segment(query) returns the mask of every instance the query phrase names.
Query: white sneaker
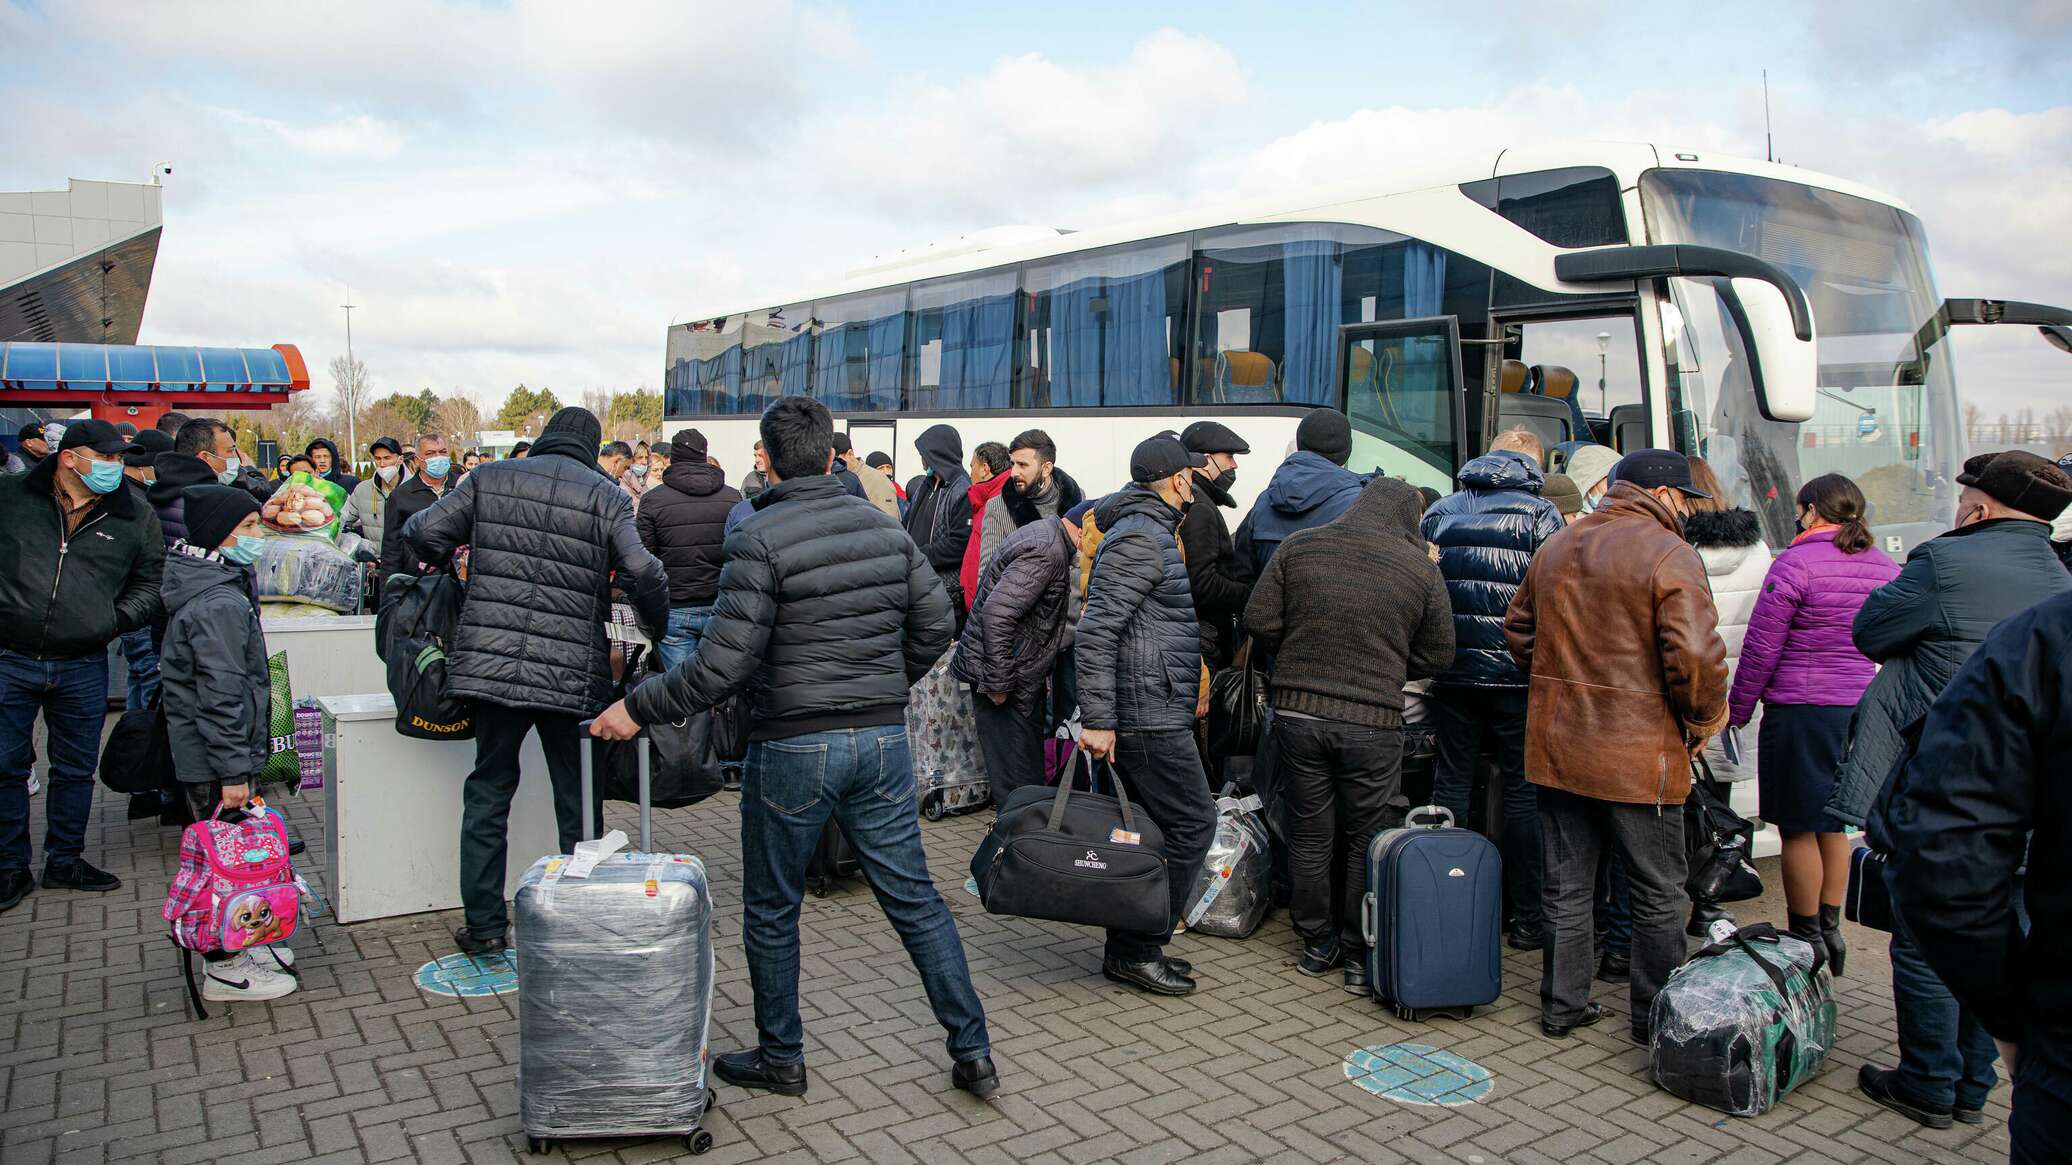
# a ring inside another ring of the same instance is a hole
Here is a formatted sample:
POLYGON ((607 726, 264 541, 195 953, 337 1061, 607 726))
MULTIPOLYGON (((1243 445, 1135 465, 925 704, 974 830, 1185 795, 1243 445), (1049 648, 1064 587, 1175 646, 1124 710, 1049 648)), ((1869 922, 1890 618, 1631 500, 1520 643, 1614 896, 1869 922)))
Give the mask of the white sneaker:
POLYGON ((248 951, 261 968, 287 970, 293 967, 295 959, 292 949, 283 943, 264 945, 248 951))
POLYGON ((223 1002, 272 1000, 288 995, 297 989, 297 980, 280 971, 268 969, 255 960, 249 952, 242 952, 230 959, 206 964, 201 994, 205 1000, 223 1002))

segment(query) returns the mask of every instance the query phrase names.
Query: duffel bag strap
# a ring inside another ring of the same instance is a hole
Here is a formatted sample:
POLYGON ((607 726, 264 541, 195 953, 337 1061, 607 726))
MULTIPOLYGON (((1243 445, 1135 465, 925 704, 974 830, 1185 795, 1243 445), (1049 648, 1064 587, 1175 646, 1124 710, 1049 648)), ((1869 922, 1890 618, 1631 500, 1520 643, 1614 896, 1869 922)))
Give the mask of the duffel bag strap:
MULTIPOLYGON (((1788 968, 1780 968, 1765 957, 1752 943, 1759 942, 1775 947, 1779 942, 1779 935, 1773 924, 1759 923, 1740 928, 1723 940, 1700 949, 1691 956, 1693 960, 1721 955, 1737 949, 1744 951, 1763 971, 1780 993, 1780 998, 1789 998, 1788 968)), ((1809 943, 1813 958, 1809 979, 1823 966, 1827 958, 1823 944, 1809 943)))
MULTIPOLYGON (((1109 778, 1113 784, 1123 829, 1133 833, 1137 832, 1134 816, 1120 775, 1111 762, 1101 762, 1107 766, 1109 778)), ((1059 781, 1047 827, 1052 832, 1062 832, 1067 805, 1074 781, 1069 776, 1059 781)), ((1096 785, 1095 760, 1083 746, 1079 751, 1086 760, 1090 792, 1096 785)))

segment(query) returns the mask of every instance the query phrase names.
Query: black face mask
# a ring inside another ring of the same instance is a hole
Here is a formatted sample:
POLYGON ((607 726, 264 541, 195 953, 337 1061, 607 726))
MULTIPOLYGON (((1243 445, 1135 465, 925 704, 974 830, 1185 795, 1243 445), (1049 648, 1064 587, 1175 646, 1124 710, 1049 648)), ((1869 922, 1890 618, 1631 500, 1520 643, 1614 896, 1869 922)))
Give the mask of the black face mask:
POLYGON ((1231 489, 1237 479, 1237 471, 1235 467, 1225 469, 1213 479, 1213 483, 1226 492, 1231 489))

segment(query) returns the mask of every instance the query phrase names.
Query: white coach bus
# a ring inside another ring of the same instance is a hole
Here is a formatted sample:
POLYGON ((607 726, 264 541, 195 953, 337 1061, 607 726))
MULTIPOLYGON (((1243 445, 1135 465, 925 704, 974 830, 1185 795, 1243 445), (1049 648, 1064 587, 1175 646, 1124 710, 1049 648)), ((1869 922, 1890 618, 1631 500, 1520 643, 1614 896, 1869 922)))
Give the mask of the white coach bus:
POLYGON ((668 428, 698 425, 735 482, 750 468, 757 414, 776 395, 805 392, 827 403, 861 452, 889 452, 903 480, 921 471, 913 440, 937 422, 957 426, 967 449, 1039 426, 1057 441, 1060 463, 1093 495, 1126 481, 1127 453, 1144 435, 1206 417, 1231 425, 1255 450, 1239 479, 1242 505, 1264 485, 1306 409, 1329 404, 1353 418, 1356 470, 1375 468, 1445 493, 1458 467, 1504 427, 1530 426, 1550 448, 1582 439, 1625 449, 1663 445, 1707 456, 1740 503, 1761 512, 1773 550, 1795 533, 1792 498, 1803 479, 1835 470, 1863 486, 1882 548, 1895 556, 1949 525, 1965 446, 1946 330, 1956 323, 2029 323, 2072 350, 2072 313, 2031 304, 1938 298, 1921 222, 1895 199, 1844 180, 1775 164, 1633 144, 1583 143, 1505 150, 1379 189, 1328 189, 1289 195, 1270 205, 1078 232, 1009 228, 898 256, 835 285, 694 314, 668 330, 664 385, 668 428))

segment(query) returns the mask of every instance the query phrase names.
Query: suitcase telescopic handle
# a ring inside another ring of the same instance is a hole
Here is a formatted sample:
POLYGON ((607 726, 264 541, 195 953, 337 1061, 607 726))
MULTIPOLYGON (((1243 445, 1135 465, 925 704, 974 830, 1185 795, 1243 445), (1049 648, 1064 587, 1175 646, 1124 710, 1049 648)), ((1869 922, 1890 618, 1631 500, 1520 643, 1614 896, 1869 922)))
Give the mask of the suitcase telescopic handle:
POLYGON ((1405 826, 1412 826, 1420 817, 1437 820, 1433 828, 1450 828, 1454 826, 1455 820, 1451 810, 1436 804, 1430 804, 1409 810, 1405 818, 1405 826))
MULTIPOLYGON (((601 808, 594 799, 593 760, 599 741, 589 735, 594 719, 581 721, 578 725, 582 808, 583 840, 592 840, 601 834, 601 808)), ((639 817, 640 852, 653 853, 651 833, 651 778, 649 749, 637 746, 637 789, 639 817)), ((633 738, 636 743, 646 738, 645 728, 633 738)))

